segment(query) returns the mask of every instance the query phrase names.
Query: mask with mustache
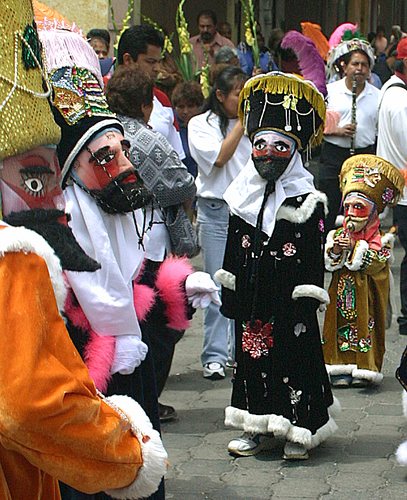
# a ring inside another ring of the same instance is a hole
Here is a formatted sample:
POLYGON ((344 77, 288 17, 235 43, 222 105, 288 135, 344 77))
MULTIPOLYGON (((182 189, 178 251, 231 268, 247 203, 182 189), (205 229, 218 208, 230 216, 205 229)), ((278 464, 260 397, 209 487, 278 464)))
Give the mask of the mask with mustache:
POLYGON ((114 178, 104 187, 100 189, 88 189, 79 178, 73 170, 71 177, 78 186, 89 194, 104 211, 109 214, 117 214, 130 212, 148 205, 152 200, 152 195, 145 187, 143 182, 139 176, 131 169, 120 174, 114 178), (124 182, 128 177, 136 175, 136 181, 124 182))
POLYGON ((13 212, 4 217, 5 222, 13 226, 22 226, 32 230, 41 235, 53 249, 60 260, 62 268, 69 271, 93 272, 101 268, 100 264, 88 256, 79 245, 67 223, 67 217, 64 211, 54 209, 33 209, 25 211, 13 212))

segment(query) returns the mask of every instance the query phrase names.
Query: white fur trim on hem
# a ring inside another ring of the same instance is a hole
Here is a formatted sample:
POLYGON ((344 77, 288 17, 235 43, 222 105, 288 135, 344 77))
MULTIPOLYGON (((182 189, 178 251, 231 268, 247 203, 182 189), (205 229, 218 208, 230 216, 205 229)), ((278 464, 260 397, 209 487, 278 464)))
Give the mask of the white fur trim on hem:
POLYGON ((400 445, 399 446, 396 452, 396 458, 399 464, 402 465, 407 466, 407 440, 400 445))
POLYGON ((21 227, 8 226, 7 229, 3 229, 1 233, 0 244, 0 255, 2 256, 6 253, 19 252, 36 254, 44 260, 47 266, 54 292, 57 304, 59 310, 63 312, 67 291, 63 278, 62 268, 59 260, 54 251, 44 238, 34 231, 21 227))
MULTIPOLYGON (((247 410, 243 410, 230 406, 225 409, 225 424, 226 426, 244 430, 246 432, 260 433, 263 434, 272 433, 277 437, 283 437, 290 441, 302 444, 306 449, 311 449, 317 446, 331 435, 337 430, 337 426, 332 417, 313 435, 309 429, 304 428, 293 425, 288 419, 280 415, 271 414, 265 415, 256 415, 250 414, 247 410)), ((334 402, 333 408, 339 404, 334 402)))
POLYGON ((132 430, 139 441, 141 446, 143 464, 139 470, 136 478, 133 483, 124 488, 110 490, 106 490, 106 493, 115 498, 122 499, 136 499, 148 497, 157 491, 160 483, 167 470, 167 462, 168 456, 160 437, 159 433, 153 428, 151 423, 144 411, 138 403, 129 397, 114 395, 103 400, 114 409, 119 408, 127 416, 130 421, 132 430), (144 443, 142 437, 147 435, 150 439, 144 443))
POLYGON ((297 285, 294 289, 292 295, 292 299, 295 300, 302 297, 308 297, 313 298, 317 300, 323 304, 329 304, 330 300, 329 296, 326 290, 316 285, 310 284, 304 284, 302 285, 297 285))
POLYGON ((357 378, 368 381, 374 384, 379 384, 382 382, 383 378, 383 374, 372 370, 362 369, 355 368, 352 372, 352 374, 351 374, 353 378, 357 378))
POLYGON ((228 271, 224 270, 225 269, 220 269, 215 272, 214 276, 214 280, 220 284, 224 287, 233 291, 235 291, 236 283, 236 276, 228 271))
POLYGON ((350 260, 345 261, 345 265, 349 270, 354 271, 359 271, 363 263, 363 258, 369 248, 368 242, 364 240, 358 240, 355 245, 353 253, 350 260))
POLYGON ((276 216, 276 220, 280 220, 283 219, 293 223, 302 224, 306 222, 310 218, 314 212, 317 204, 320 202, 324 205, 324 212, 326 216, 328 212, 328 203, 327 198, 325 194, 319 191, 314 192, 310 193, 302 204, 302 205, 297 208, 291 206, 283 205, 278 209, 276 216))
POLYGON ((351 375, 353 371, 353 370, 357 368, 357 365, 353 364, 343 364, 335 365, 325 364, 328 375, 351 375))

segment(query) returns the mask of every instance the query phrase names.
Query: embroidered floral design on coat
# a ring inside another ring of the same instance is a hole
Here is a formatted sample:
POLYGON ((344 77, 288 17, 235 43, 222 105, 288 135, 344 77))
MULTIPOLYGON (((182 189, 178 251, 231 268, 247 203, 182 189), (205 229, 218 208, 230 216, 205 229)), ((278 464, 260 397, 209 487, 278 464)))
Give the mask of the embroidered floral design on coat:
POLYGON ((283 253, 287 258, 296 254, 297 250, 294 244, 290 242, 288 242, 284 244, 282 248, 283 253))
POLYGON ((262 356, 268 356, 269 349, 273 347, 273 339, 272 335, 273 327, 273 322, 271 321, 263 324, 262 320, 254 320, 256 321, 243 323, 242 348, 243 352, 247 352, 254 359, 258 359, 262 356))
POLYGON ((324 233, 325 229, 325 224, 323 219, 319 219, 318 224, 319 231, 322 233, 324 233))
POLYGON ((247 249, 251 246, 251 239, 249 235, 243 235, 241 239, 241 244, 242 248, 247 249))
POLYGON ((366 338, 362 338, 358 339, 358 330, 355 324, 349 324, 342 327, 338 329, 337 334, 337 339, 339 350, 342 352, 350 351, 366 353, 371 349, 371 337, 370 332, 372 331, 374 324, 373 320, 373 326, 369 330, 369 334, 366 338))
POLYGON ((345 319, 349 320, 353 320, 357 317, 356 302, 356 294, 355 283, 354 278, 350 275, 346 274, 341 276, 338 283, 337 294, 337 308, 340 313, 345 319))
POLYGON ((298 419, 297 409, 299 402, 300 404, 302 394, 302 390, 297 390, 292 387, 289 384, 288 386, 289 378, 284 376, 283 381, 286 385, 287 384, 289 391, 289 395, 292 411, 292 417, 291 421, 293 424, 297 423, 298 419))

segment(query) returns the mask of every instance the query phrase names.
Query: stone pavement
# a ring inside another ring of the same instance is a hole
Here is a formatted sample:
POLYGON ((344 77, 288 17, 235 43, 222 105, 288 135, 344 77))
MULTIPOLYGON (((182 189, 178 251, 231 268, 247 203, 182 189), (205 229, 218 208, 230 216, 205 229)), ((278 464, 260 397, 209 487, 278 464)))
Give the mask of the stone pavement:
MULTIPOLYGON (((163 439, 169 453, 170 467, 166 481, 167 499, 186 500, 210 499, 215 500, 247 499, 245 500, 324 498, 363 500, 393 500, 407 498, 407 468, 399 466, 395 460, 394 453, 399 443, 407 437, 407 420, 402 416, 401 397, 402 389, 394 374, 407 340, 399 335, 395 319, 387 332, 383 382, 380 387, 369 389, 336 389, 334 393, 341 403, 342 411, 337 420, 339 430, 319 447, 310 451, 310 460, 301 462, 288 462, 281 459, 283 442, 279 440, 273 450, 252 457, 234 458, 227 453, 227 442, 239 435, 239 431, 224 428, 224 407, 230 403, 230 368, 225 381, 210 381, 203 379, 199 357, 202 343, 202 314, 198 310, 193 321, 193 325, 178 344, 170 377, 160 401, 176 407, 180 419, 163 425, 163 439)), ((399 264, 401 257, 401 248, 396 248, 396 259, 393 269, 398 295, 399 264)), ((194 263, 200 268, 199 256, 194 263)))

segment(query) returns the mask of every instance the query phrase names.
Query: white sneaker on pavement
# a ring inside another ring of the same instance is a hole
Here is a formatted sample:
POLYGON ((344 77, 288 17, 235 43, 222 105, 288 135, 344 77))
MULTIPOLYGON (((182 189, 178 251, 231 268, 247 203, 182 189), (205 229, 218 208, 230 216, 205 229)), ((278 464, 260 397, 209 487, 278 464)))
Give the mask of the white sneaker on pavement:
POLYGON ((225 378, 225 368, 218 362, 209 362, 204 365, 203 370, 203 377, 206 378, 214 380, 219 380, 225 378))
POLYGON ((234 455, 241 456, 251 456, 255 455, 264 450, 268 450, 273 447, 274 443, 273 435, 267 435, 252 433, 244 432, 241 437, 231 440, 228 445, 228 452, 234 455))

